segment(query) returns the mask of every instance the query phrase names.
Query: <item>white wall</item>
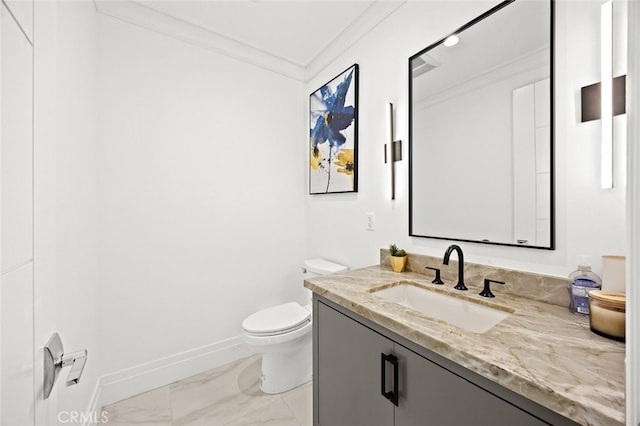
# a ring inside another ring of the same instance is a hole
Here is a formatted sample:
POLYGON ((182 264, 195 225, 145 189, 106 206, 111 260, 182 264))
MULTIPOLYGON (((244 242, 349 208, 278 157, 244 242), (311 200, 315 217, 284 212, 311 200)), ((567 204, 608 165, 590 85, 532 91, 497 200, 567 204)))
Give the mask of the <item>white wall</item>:
MULTIPOLYGON (((63 386, 69 369, 64 370, 57 384, 59 410, 84 410, 89 402, 99 376, 103 374, 101 356, 101 337, 98 333, 98 278, 96 217, 98 208, 96 192, 97 188, 96 86, 97 66, 97 23, 95 9, 90 2, 56 2, 55 15, 47 18, 55 21, 56 26, 45 28, 56 33, 46 33, 42 26, 35 29, 41 31, 39 38, 44 44, 46 38, 53 37, 56 42, 55 63, 46 63, 44 53, 36 59, 36 69, 48 67, 55 78, 54 88, 43 83, 36 95, 41 97, 40 102, 49 102, 48 96, 55 96, 55 108, 42 109, 43 114, 47 112, 55 117, 55 123, 51 123, 51 117, 36 116, 41 130, 44 120, 55 135, 55 139, 41 133, 41 139, 35 142, 45 150, 50 150, 50 144, 55 144, 55 182, 56 186, 55 213, 55 237, 56 275, 57 327, 66 351, 88 349, 88 359, 80 384, 70 387, 63 386)), ((44 251, 43 257, 53 253, 44 251)))
MULTIPOLYGON (((561 158, 558 165, 564 165, 567 179, 566 203, 567 207, 567 221, 568 261, 582 254, 593 257, 608 253, 625 254, 626 224, 625 203, 626 181, 626 115, 614 116, 614 190, 600 190, 600 149, 601 131, 600 120, 580 124, 579 88, 600 80, 600 53, 599 48, 600 2, 568 2, 559 4, 558 11, 559 36, 562 43, 557 53, 559 74, 558 79, 557 123, 562 125, 559 141, 567 147, 563 162, 561 158)), ((615 52, 616 63, 614 75, 626 74, 625 68, 619 63, 624 56, 626 44, 621 42, 622 38, 616 35, 617 45, 623 49, 615 52)), ((615 2, 615 10, 621 10, 625 2, 615 2)), ((626 26, 616 25, 618 32, 626 33, 626 26)))
POLYGON ((98 214, 100 250, 100 335, 103 343, 104 371, 109 373, 241 335, 242 318, 258 309, 288 300, 304 300, 300 271, 305 248, 304 197, 307 186, 300 167, 305 161, 305 119, 302 83, 101 15, 99 21, 99 86, 98 109, 99 157, 98 214))
MULTIPOLYGON (((355 62, 360 63, 359 193, 306 196, 306 214, 310 255, 340 259, 353 268, 378 263, 378 249, 394 242, 411 252, 442 256, 450 242, 408 237, 407 64, 410 56, 491 7, 498 2, 408 2, 317 76, 307 86, 307 93, 313 91, 340 71, 355 62), (382 147, 386 140, 385 104, 392 101, 396 107, 396 139, 403 139, 404 160, 396 164, 396 201, 390 201, 389 168, 383 162, 382 147), (376 230, 372 232, 365 229, 367 211, 376 213, 376 230)), ((549 251, 462 243, 466 258, 470 261, 564 276, 573 270, 578 261, 589 261, 598 272, 601 254, 624 253, 625 236, 623 142, 616 140, 616 188, 609 191, 599 190, 599 121, 583 124, 579 122, 579 87, 599 80, 598 50, 594 51, 599 35, 597 16, 600 8, 592 2, 556 2, 556 194, 556 251, 549 251)), ((464 177, 442 176, 464 182, 464 177)))
POLYGON ((41 424, 50 423, 59 410, 84 410, 101 397, 92 394, 102 376, 240 336, 242 319, 255 310, 288 300, 306 300, 301 284, 301 261, 305 258, 304 207, 305 181, 300 178, 306 152, 297 149, 304 122, 304 88, 301 83, 96 13, 92 2, 38 3, 36 10, 36 140, 36 248, 39 253, 36 272, 36 345, 42 345, 53 331, 59 331, 67 350, 88 348, 89 358, 80 385, 65 388, 60 378, 54 400, 42 415, 41 424))

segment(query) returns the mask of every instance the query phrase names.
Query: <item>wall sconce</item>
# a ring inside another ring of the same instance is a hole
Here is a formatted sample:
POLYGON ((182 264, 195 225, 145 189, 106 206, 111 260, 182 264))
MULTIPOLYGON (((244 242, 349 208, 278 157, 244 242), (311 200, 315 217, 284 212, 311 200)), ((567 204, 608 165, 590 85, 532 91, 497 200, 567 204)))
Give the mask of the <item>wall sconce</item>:
MULTIPOLYGON (((599 120, 601 117, 601 82, 581 87, 581 122, 585 122, 595 120, 599 120)), ((613 116, 623 114, 627 111, 625 106, 626 98, 626 75, 614 77, 612 86, 613 96, 612 109, 613 107, 613 116)))
POLYGON ((581 88, 581 122, 601 119, 601 186, 604 190, 613 188, 613 116, 625 113, 626 93, 626 75, 613 78, 612 68, 613 60, 613 5, 611 0, 601 4, 601 82, 586 86, 581 88))
POLYGON ((393 103, 388 103, 388 137, 389 143, 384 145, 384 160, 385 164, 390 163, 391 177, 391 200, 395 200, 395 162, 402 160, 402 141, 400 140, 394 141, 394 114, 393 103), (389 146, 389 156, 387 156, 387 146, 389 146))

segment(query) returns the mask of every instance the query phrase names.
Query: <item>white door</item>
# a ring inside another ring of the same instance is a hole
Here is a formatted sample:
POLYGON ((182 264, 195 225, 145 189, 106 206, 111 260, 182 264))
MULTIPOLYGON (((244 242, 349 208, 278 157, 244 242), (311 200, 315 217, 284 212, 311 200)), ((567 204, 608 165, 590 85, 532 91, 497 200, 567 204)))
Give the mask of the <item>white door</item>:
POLYGON ((34 333, 39 316, 34 307, 34 197, 33 78, 34 65, 33 56, 33 3, 26 1, 3 1, 0 7, 0 74, 1 78, 0 135, 0 371, 0 425, 5 426, 26 426, 52 424, 52 415, 44 408, 51 404, 42 397, 42 342, 37 342, 34 333))

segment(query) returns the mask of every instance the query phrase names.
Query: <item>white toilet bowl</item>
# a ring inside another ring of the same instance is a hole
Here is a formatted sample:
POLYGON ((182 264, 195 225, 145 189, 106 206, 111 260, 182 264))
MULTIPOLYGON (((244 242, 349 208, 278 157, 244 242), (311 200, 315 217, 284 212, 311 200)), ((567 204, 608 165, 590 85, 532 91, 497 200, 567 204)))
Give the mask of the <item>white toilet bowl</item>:
POLYGON ((243 337, 244 341, 262 355, 262 365, 261 390, 266 393, 273 394, 287 391, 311 380, 312 376, 312 366, 310 361, 312 357, 312 332, 311 312, 295 302, 291 302, 262 310, 251 315, 243 321, 243 337))
MULTIPOLYGON (((247 317, 242 323, 243 331, 243 341, 257 352, 262 354, 262 373, 260 389, 264 392, 270 394, 285 392, 312 380, 312 319, 311 304, 302 306, 296 302, 290 302, 261 310, 247 317)), ((321 275, 346 270, 346 267, 320 259, 313 259, 304 262, 304 271, 305 277, 321 275)))

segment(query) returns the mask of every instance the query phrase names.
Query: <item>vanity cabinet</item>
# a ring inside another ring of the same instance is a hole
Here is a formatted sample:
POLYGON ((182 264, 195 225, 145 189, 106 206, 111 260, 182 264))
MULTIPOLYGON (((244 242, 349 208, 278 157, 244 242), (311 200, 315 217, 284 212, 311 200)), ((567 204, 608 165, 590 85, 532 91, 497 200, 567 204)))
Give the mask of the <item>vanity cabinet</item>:
POLYGON ((381 353, 390 354, 393 350, 393 341, 352 320, 322 303, 318 303, 318 312, 319 322, 313 323, 318 332, 318 344, 313 347, 318 356, 314 358, 314 368, 317 359, 319 373, 314 372, 314 380, 318 385, 318 416, 314 421, 314 425, 351 425, 388 426, 394 424, 393 418, 394 412, 392 404, 380 394, 381 378, 380 374, 381 364, 381 353))
POLYGON ((456 364, 460 371, 452 371, 452 365, 435 361, 439 356, 424 349, 419 354, 409 341, 400 343, 402 339, 385 329, 327 300, 314 295, 314 426, 373 425, 395 426, 424 425, 515 425, 522 426, 545 425, 573 425, 571 421, 492 382, 498 393, 486 388, 489 381, 456 364), (394 387, 397 387, 397 406, 393 403, 394 387), (473 374, 483 386, 475 384, 473 374), (393 361, 398 361, 395 375, 393 361))

